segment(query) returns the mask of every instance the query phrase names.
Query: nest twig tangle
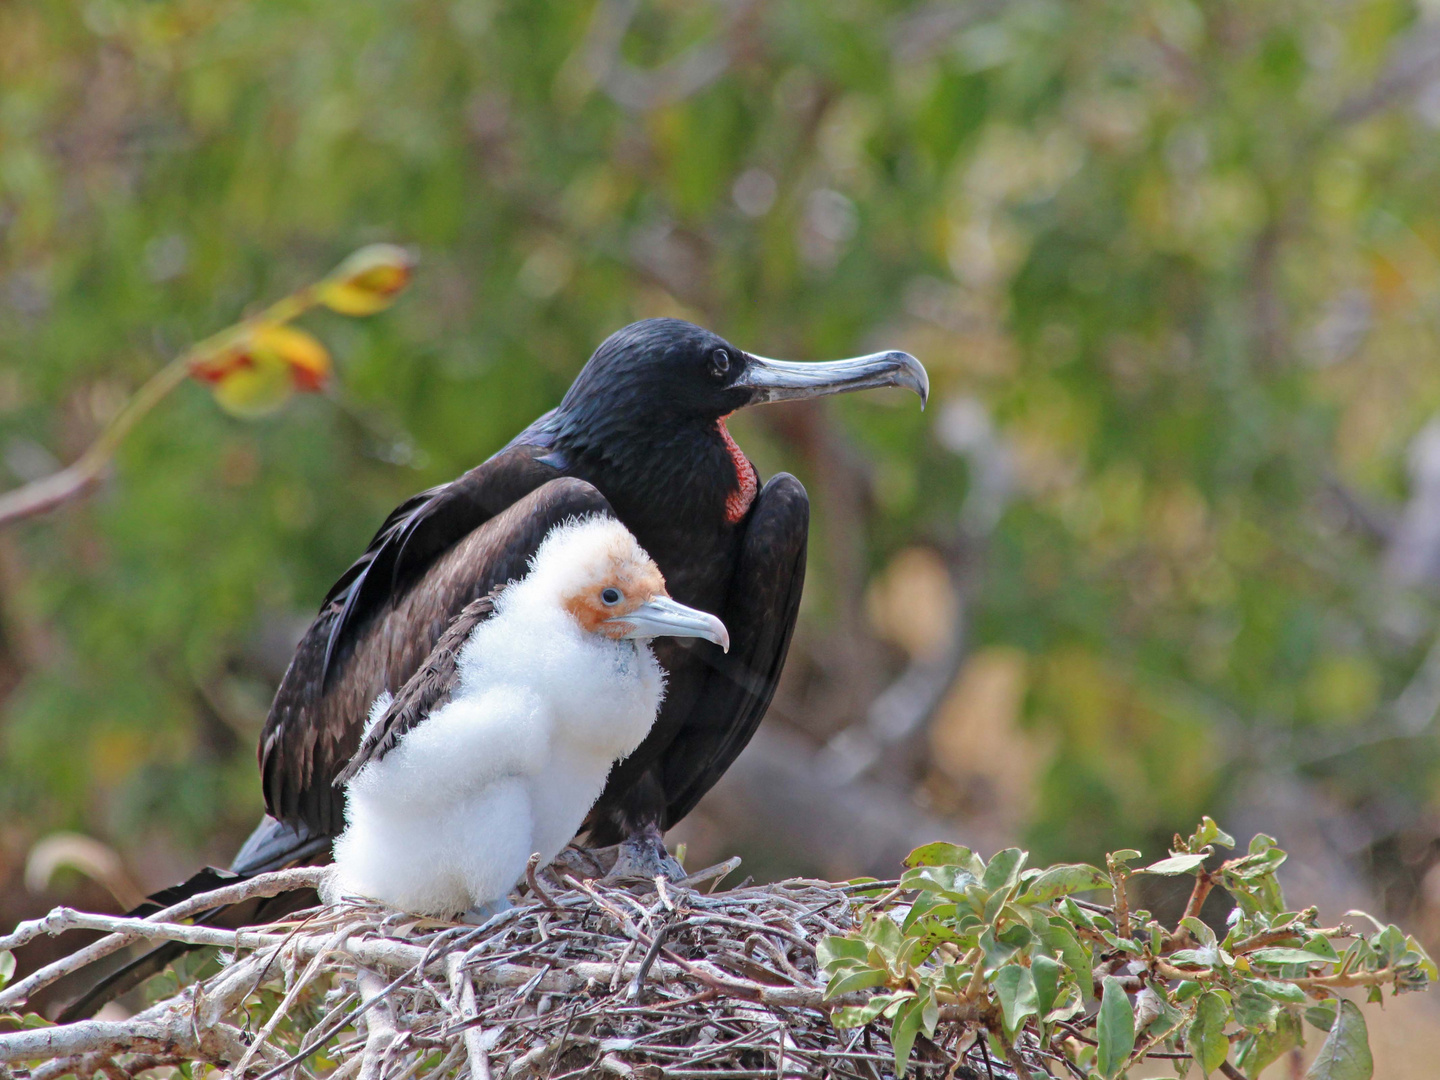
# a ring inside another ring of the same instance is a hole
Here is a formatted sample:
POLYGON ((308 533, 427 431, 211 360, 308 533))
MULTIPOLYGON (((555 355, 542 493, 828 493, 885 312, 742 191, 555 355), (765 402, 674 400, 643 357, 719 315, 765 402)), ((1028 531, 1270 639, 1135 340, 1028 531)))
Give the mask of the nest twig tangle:
MULTIPOLYGON (((713 886, 738 859, 675 884, 662 880, 631 887, 601 881, 574 856, 567 864, 531 875, 525 900, 480 926, 421 919, 360 902, 301 911, 283 923, 235 932, 186 924, 171 910, 138 921, 60 911, 19 929, 11 939, 76 926, 112 930, 91 955, 141 940, 174 940, 221 947, 218 970, 125 1020, 96 1020, 0 1034, 0 1069, 33 1080, 104 1075, 116 1080, 163 1066, 210 1066, 250 1080, 296 1077, 370 1080, 616 1077, 661 1078, 840 1077, 873 1080, 894 1076, 894 1056, 881 1025, 837 1032, 829 1014, 844 1001, 826 1001, 815 949, 822 938, 854 929, 859 888, 803 879, 723 890, 713 886)), ((914 1075, 981 1078, 1014 1076, 1009 1065, 986 1057, 985 1040, 958 1040, 956 1045, 922 1043, 909 1065, 914 1075)), ((306 869, 259 877, 242 885, 251 895, 318 882, 323 870, 306 869)), ((64 972, 42 972, 0 993, 0 1005, 64 972)), ((187 902, 187 915, 224 899, 213 894, 187 902)))

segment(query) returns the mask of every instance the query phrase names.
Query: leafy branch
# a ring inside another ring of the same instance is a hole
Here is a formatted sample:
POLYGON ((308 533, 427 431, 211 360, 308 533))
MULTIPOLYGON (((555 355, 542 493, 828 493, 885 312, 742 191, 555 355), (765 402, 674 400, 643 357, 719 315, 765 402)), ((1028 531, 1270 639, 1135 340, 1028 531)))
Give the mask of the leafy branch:
POLYGON ((314 307, 323 306, 344 315, 363 316, 385 309, 408 283, 414 261, 405 249, 378 243, 356 251, 325 278, 296 290, 258 313, 199 342, 155 373, 131 395, 88 449, 75 462, 53 474, 0 495, 0 525, 47 512, 86 493, 98 481, 124 439, 142 418, 189 377, 209 384, 220 407, 238 416, 255 417, 277 409, 294 393, 323 390, 332 372, 328 351, 315 337, 289 324, 314 307))
POLYGON ((834 1009, 833 1021, 842 1030, 888 1020, 898 1076, 921 1040, 929 1056, 981 1036, 1024 1077, 1024 1060, 1048 1056, 1062 1061, 1074 1076, 1115 1080, 1149 1057, 1197 1063, 1202 1073, 1253 1077, 1303 1041, 1303 1020, 1328 1033, 1311 1080, 1363 1080, 1371 1075, 1365 1024, 1358 1007, 1335 991, 1363 987, 1374 1002, 1388 985, 1394 993, 1423 989, 1437 977, 1436 966, 1414 938, 1356 911, 1347 916, 1374 928, 1320 927, 1317 909, 1287 910, 1275 872, 1287 857, 1270 836, 1257 835, 1243 854, 1214 863, 1217 848, 1233 848, 1236 842, 1207 817, 1191 837, 1176 837, 1169 857, 1135 869, 1141 852, 1126 849, 1107 855, 1106 870, 1080 863, 1026 870, 1027 853, 1012 847, 987 862, 965 847, 933 843, 911 853, 899 885, 874 898, 854 931, 826 939, 818 949, 830 1000, 868 991, 868 1000, 834 1009), (1172 927, 1127 904, 1127 881, 1140 874, 1196 878, 1182 918, 1172 927), (1207 897, 1217 886, 1234 901, 1222 937, 1198 916, 1207 897), (1109 904, 1090 902, 1077 894, 1108 892, 1109 904))

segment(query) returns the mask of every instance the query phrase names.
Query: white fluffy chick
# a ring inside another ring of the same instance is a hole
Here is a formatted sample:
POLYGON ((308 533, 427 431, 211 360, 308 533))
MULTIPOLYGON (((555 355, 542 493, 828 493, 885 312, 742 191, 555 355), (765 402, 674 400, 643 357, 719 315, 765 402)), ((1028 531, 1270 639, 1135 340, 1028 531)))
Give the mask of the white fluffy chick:
POLYGON ((558 525, 544 538, 524 578, 469 606, 448 629, 423 667, 394 695, 375 700, 363 743, 340 780, 346 787, 346 828, 334 845, 335 867, 324 892, 328 898, 357 894, 412 913, 438 915, 499 910, 534 852, 547 863, 572 839, 600 792, 614 763, 631 753, 651 730, 664 693, 664 674, 646 641, 656 636, 701 637, 728 648, 728 634, 720 619, 670 600, 660 570, 621 522, 598 516, 558 525))

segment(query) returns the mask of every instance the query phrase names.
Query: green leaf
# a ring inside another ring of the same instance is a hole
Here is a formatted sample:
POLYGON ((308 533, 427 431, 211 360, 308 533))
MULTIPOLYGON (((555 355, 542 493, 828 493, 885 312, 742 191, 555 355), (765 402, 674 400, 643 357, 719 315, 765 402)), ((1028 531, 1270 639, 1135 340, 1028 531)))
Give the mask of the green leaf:
POLYGON ((962 897, 966 888, 974 884, 976 879, 972 873, 958 866, 942 865, 914 867, 905 871, 900 880, 901 889, 916 889, 926 893, 937 893, 948 899, 958 899, 962 897))
POLYGON ((911 868, 930 866, 953 866, 968 868, 973 855, 971 849, 950 843, 934 842, 914 849, 904 860, 904 867, 911 868))
POLYGON ((1375 949, 1379 957, 1379 963, 1381 967, 1389 966, 1401 957, 1406 951, 1406 938, 1403 932, 1394 924, 1390 924, 1378 935, 1372 938, 1372 945, 1375 949))
POLYGON ((989 893, 1003 892, 1008 894, 1018 881, 1019 875, 1028 857, 1028 853, 1018 848, 1009 848, 995 854, 986 869, 981 880, 981 887, 989 893))
POLYGON ((1200 949, 1191 949, 1177 950, 1169 958, 1173 964, 1183 967, 1212 967, 1219 962, 1219 950, 1211 946, 1200 949))
POLYGON ((1175 986, 1174 996, 1177 1001, 1184 1002, 1198 995, 1203 989, 1203 984, 1193 980, 1182 980, 1175 986))
POLYGON ((916 923, 925 918, 938 908, 950 909, 950 914, 952 918, 954 905, 945 903, 944 898, 930 893, 922 893, 909 907, 905 914, 901 924, 902 931, 908 934, 913 934, 913 929, 916 923))
POLYGON ((1051 1012, 1058 995, 1060 983, 1064 970, 1060 963, 1047 956, 1037 954, 1032 956, 1030 972, 1035 986, 1038 1013, 1042 1018, 1051 1012))
POLYGON ((882 914, 874 918, 862 931, 863 937, 888 961, 893 962, 905 946, 905 938, 898 924, 887 915, 882 914))
POLYGON ((1137 956, 1143 955, 1143 947, 1134 941, 1109 932, 1105 932, 1101 935, 1112 948, 1137 956))
POLYGON ((1207 1076, 1224 1062, 1229 1051, 1229 1041, 1223 1030, 1230 1012, 1225 1000, 1218 992, 1208 991, 1199 999, 1194 1019, 1187 1030, 1187 1048, 1201 1069, 1203 1075, 1207 1076))
POLYGON ((1181 924, 1201 946, 1214 946, 1218 944, 1215 934, 1208 925, 1198 918, 1193 916, 1187 916, 1181 919, 1181 924))
POLYGON ((936 841, 935 844, 925 844, 910 853, 904 861, 907 868, 922 867, 958 867, 973 873, 976 861, 975 852, 959 845, 936 841))
POLYGON ((891 1040, 895 1058, 896 1077, 902 1076, 906 1070, 914 1041, 920 1029, 923 1018, 923 1005, 917 998, 904 1003, 895 1014, 891 1032, 891 1040))
POLYGON ((1042 1021, 1049 1023, 1061 1020, 1069 1020, 1085 1012, 1085 1006, 1078 988, 1074 983, 1066 983, 1062 988, 1053 1006, 1041 1016, 1042 1021))
POLYGON ((1280 947, 1258 949, 1253 952, 1245 954, 1252 962, 1281 965, 1327 963, 1336 963, 1308 950, 1280 947))
POLYGON ((921 1028, 927 1038, 932 1038, 939 1021, 939 1003, 936 997, 934 985, 926 985, 924 993, 921 997, 922 1012, 921 1028))
POLYGON ((16 962, 12 952, 8 951, 0 951, 0 986, 4 986, 12 977, 16 966, 16 962))
POLYGON ((1071 924, 1093 930, 1096 928, 1096 924, 1089 914, 1080 907, 1069 897, 1062 900, 1058 908, 1071 924))
MULTIPOLYGON (((1027 924, 1017 920, 1006 925, 995 935, 997 940, 1007 946, 1019 949, 1024 949, 1032 943, 1034 935, 1027 924)), ((1005 915, 1013 915, 1019 910, 1012 905, 1005 908, 1005 915)))
POLYGON ((1358 1007, 1348 999, 1341 999, 1336 1020, 1305 1076, 1307 1080, 1370 1080, 1373 1075, 1373 1061, 1369 1047, 1365 1020, 1358 1007))
POLYGON ((1182 854, 1166 858, 1134 872, 1139 873, 1146 873, 1162 875, 1177 875, 1191 872, 1203 866, 1208 856, 1204 854, 1182 854))
POLYGON ((1240 1040, 1236 1055, 1236 1065, 1252 1080, 1258 1080, 1264 1069, 1302 1042, 1300 1021, 1298 1017, 1288 1012, 1282 1012, 1278 1018, 1275 1030, 1257 1032, 1240 1040))
POLYGON ((1299 987, 1291 983, 1266 979, 1255 982, 1256 989, 1279 1001, 1292 1004, 1303 1004, 1308 1000, 1305 992, 1299 987))
POLYGON ((816 948, 817 960, 822 968, 828 968, 832 965, 844 960, 864 962, 868 958, 869 948, 867 943, 855 937, 830 935, 821 939, 816 948))
POLYGON ((1093 1000, 1093 980, 1091 956, 1078 940, 1073 931, 1060 917, 1050 919, 1048 927, 1041 929, 1046 946, 1060 957, 1073 974, 1084 1000, 1093 1000))
POLYGON ((1270 996, 1260 991, 1256 980, 1247 982, 1241 989, 1234 1003, 1233 1009, 1235 1019, 1239 1025, 1249 1031, 1269 1030, 1273 1027, 1280 1009, 1280 1003, 1270 996))
POLYGON ((889 975, 888 971, 876 969, 863 969, 846 974, 837 974, 829 983, 825 992, 825 999, 832 999, 851 992, 868 989, 883 985, 887 982, 889 975))
POLYGON ((1113 976, 1105 976, 1102 997, 1096 1025, 1097 1049, 1097 1068, 1107 1080, 1117 1076, 1134 1047, 1135 1040, 1134 1017, 1132 1006, 1121 980, 1113 976))
POLYGON ((882 1013, 887 1018, 893 1020, 903 1005, 916 999, 916 993, 911 990, 902 990, 890 994, 888 1003, 882 1013))
POLYGON ((1022 899, 1026 901, 1050 901, 1071 893, 1112 888, 1113 883, 1109 875, 1096 867, 1086 864, 1060 864, 1047 869, 1030 881, 1022 899))
POLYGON ((832 1014, 832 1022, 837 1029, 845 1029, 861 1027, 873 1021, 881 1015, 890 1003, 890 995, 877 995, 863 1005, 836 1009, 832 1014))
POLYGON ((1002 940, 998 940, 991 930, 987 929, 979 936, 979 944, 985 955, 984 966, 989 971, 997 970, 1014 956, 1017 950, 1015 946, 1002 940))
POLYGON ((1248 854, 1253 855, 1264 853, 1274 850, 1278 850, 1275 838, 1263 833, 1257 833, 1248 844, 1248 854))
POLYGON ((1018 964, 1007 964, 994 974, 991 980, 1001 1005, 1004 1025, 1007 1037, 1013 1039, 1016 1031, 1028 1017, 1040 1015, 1035 983, 1030 969, 1018 964))
POLYGON ((1229 848, 1234 848, 1236 843, 1234 838, 1222 830, 1212 818, 1207 815, 1202 817, 1201 823, 1188 842, 1190 851, 1196 851, 1201 847, 1214 843, 1229 848))
POLYGON ((1281 849, 1274 846, 1274 840, 1261 834, 1252 840, 1249 852, 1246 856, 1226 862, 1224 870, 1243 879, 1255 879, 1271 873, 1287 860, 1288 855, 1281 849))
POLYGON ((1306 1009, 1304 1014, 1305 1020, 1321 1031, 1329 1032, 1333 1026, 1338 1010, 1337 999, 1330 999, 1319 1003, 1306 1009))

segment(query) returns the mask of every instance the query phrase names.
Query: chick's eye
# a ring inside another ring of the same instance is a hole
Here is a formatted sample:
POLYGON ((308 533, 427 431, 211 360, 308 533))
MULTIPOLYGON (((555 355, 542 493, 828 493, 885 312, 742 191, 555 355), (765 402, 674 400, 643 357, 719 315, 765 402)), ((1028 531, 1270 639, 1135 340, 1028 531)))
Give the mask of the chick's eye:
POLYGON ((714 377, 719 378, 727 374, 731 365, 731 357, 725 349, 716 349, 711 356, 710 365, 710 372, 714 377))
POLYGON ((612 606, 620 602, 623 598, 621 593, 618 589, 611 587, 606 587, 601 594, 601 598, 604 604, 612 606))

